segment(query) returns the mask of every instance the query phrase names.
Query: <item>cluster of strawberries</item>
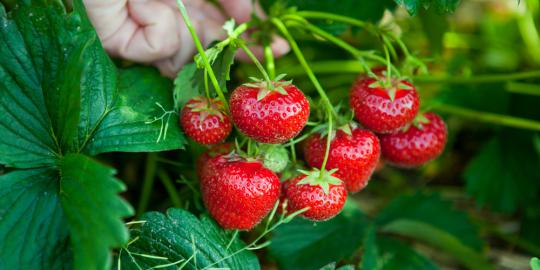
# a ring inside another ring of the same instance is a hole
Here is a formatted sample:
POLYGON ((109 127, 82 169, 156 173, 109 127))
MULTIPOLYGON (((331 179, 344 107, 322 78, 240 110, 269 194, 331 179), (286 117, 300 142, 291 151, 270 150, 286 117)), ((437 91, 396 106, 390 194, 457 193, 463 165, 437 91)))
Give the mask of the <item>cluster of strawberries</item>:
POLYGON ((404 80, 385 78, 383 72, 378 72, 379 78, 360 76, 351 88, 350 105, 359 124, 352 121, 342 124, 331 132, 315 132, 303 142, 303 152, 306 163, 313 168, 281 183, 277 174, 265 166, 263 157, 248 156, 235 150, 232 143, 219 144, 224 141, 231 131, 233 122, 241 133, 258 142, 266 144, 283 144, 298 135, 307 123, 310 112, 309 102, 301 91, 290 82, 276 81, 271 83, 257 82, 240 86, 232 92, 228 108, 220 101, 197 97, 189 101, 182 110, 180 122, 186 134, 198 143, 210 145, 218 144, 201 156, 197 164, 203 200, 209 212, 223 228, 249 230, 259 223, 269 212, 278 200, 282 201, 283 208, 288 212, 304 210, 300 215, 314 221, 328 220, 338 214, 343 207, 348 194, 357 192, 364 188, 380 161, 381 154, 386 162, 401 167, 417 167, 437 157, 444 149, 447 133, 446 125, 440 117, 433 113, 419 113, 419 96, 413 85, 404 80), (326 158, 328 135, 330 140, 329 151, 326 158), (324 165, 326 169, 318 170, 324 165))

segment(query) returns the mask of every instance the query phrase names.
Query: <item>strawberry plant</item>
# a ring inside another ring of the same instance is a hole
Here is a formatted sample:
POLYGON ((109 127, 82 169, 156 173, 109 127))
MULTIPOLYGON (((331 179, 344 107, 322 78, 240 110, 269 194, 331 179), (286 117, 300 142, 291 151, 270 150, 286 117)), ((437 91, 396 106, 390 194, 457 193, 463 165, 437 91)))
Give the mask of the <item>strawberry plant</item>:
POLYGON ((255 12, 246 22, 227 21, 223 26, 223 38, 203 43, 185 1, 176 0, 178 19, 196 50, 194 57, 172 79, 162 76, 156 68, 109 56, 84 6, 91 1, 1 0, 0 13, 0 269, 367 269, 538 269, 540 252, 540 173, 540 110, 536 110, 540 94, 540 43, 537 32, 540 8, 535 1, 494 1, 388 0, 380 1, 260 0, 265 13, 255 12), (275 53, 272 42, 279 37, 291 51, 275 53))

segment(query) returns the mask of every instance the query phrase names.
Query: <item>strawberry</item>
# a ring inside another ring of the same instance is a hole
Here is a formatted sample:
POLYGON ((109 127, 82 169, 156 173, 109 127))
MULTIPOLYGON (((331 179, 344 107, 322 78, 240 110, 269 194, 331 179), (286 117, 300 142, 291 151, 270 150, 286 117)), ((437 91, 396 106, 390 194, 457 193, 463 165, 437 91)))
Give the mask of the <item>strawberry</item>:
POLYGON ((249 230, 258 224, 269 212, 278 200, 280 193, 280 182, 277 176, 271 171, 264 167, 262 163, 243 158, 235 154, 218 156, 210 159, 204 167, 205 171, 201 180, 201 189, 203 200, 212 217, 217 221, 220 226, 227 229, 249 230))
POLYGON ((278 81, 273 83, 271 89, 267 86, 265 82, 252 83, 240 86, 235 89, 231 95, 230 100, 230 109, 232 118, 238 129, 247 136, 259 142, 273 144, 279 144, 288 141, 297 135, 304 127, 309 117, 310 110, 308 101, 302 92, 295 86, 289 82, 278 81))
POLYGON ((418 167, 434 159, 441 154, 445 146, 447 138, 447 128, 445 123, 436 113, 427 113, 419 115, 411 125, 396 133, 392 134, 380 135, 382 154, 385 160, 394 165, 401 167, 418 167))
MULTIPOLYGON (((326 169, 338 169, 335 175, 344 181, 348 191, 353 193, 359 191, 364 188, 376 167, 378 163, 380 155, 380 146, 378 138, 370 131, 356 127, 356 123, 352 123, 342 128, 338 129, 335 133, 330 145, 330 151, 326 167, 326 169)), ((327 137, 320 134, 314 134, 305 141, 304 148, 304 156, 307 163, 313 167, 321 167, 324 159, 327 137)))
POLYGON ((320 177, 321 171, 315 170, 295 177, 283 183, 285 196, 287 200, 287 211, 290 213, 308 208, 306 211, 299 215, 312 221, 322 221, 327 220, 337 215, 342 209, 347 198, 347 191, 343 182, 330 172, 323 171, 323 177, 320 177))
POLYGON ((232 124, 228 115, 224 113, 223 103, 215 99, 209 100, 204 97, 195 97, 187 102, 181 111, 180 122, 185 134, 200 144, 216 144, 221 142, 229 135, 232 130, 232 124))
POLYGON ((391 133, 398 130, 406 125, 413 120, 417 113, 419 108, 419 97, 417 92, 413 85, 407 81, 394 79, 391 85, 386 85, 382 76, 378 79, 364 76, 360 76, 356 81, 351 89, 350 98, 350 105, 354 112, 356 119, 365 127, 377 133, 391 133))
POLYGON ((211 146, 207 151, 200 155, 195 164, 196 170, 199 176, 202 176, 203 168, 205 165, 210 159, 219 155, 224 155, 230 153, 234 150, 234 144, 230 142, 224 142, 226 143, 211 146))

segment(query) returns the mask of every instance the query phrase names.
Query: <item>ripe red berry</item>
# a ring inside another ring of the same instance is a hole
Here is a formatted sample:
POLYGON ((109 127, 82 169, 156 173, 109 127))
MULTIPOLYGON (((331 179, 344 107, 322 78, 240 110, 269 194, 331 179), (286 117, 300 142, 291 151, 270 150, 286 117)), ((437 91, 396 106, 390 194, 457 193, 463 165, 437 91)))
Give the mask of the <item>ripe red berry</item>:
POLYGON ((308 101, 302 92, 295 86, 286 82, 274 82, 274 89, 269 91, 264 83, 241 85, 235 89, 230 98, 230 109, 232 118, 238 129, 249 137, 259 142, 273 144, 279 144, 288 141, 297 135, 304 127, 309 117, 310 110, 308 101))
POLYGON ((200 144, 216 144, 222 142, 230 133, 232 129, 232 124, 228 115, 224 111, 223 103, 217 99, 209 100, 203 97, 195 97, 187 102, 181 111, 180 122, 185 134, 200 144))
POLYGON ((391 133, 403 127, 413 120, 417 113, 419 108, 419 97, 417 92, 412 84, 404 80, 397 81, 393 82, 391 86, 385 86, 384 79, 381 76, 380 83, 377 79, 364 76, 360 76, 356 81, 351 89, 350 98, 350 105, 354 112, 356 119, 365 127, 377 133, 391 133))
POLYGON ((230 142, 224 142, 226 143, 211 146, 207 151, 200 155, 196 162, 196 170, 199 176, 202 176, 203 168, 205 165, 210 159, 219 155, 222 155, 230 153, 234 150, 234 144, 230 142))
POLYGON ((269 212, 272 209, 279 197, 280 191, 280 182, 277 176, 273 172, 265 168, 259 161, 249 161, 236 155, 222 155, 210 159, 204 167, 205 170, 210 170, 203 173, 204 177, 201 180, 201 188, 203 200, 212 217, 216 220, 221 227, 227 229, 250 230, 260 222, 269 212))
POLYGON ((386 134, 380 136, 382 153, 385 160, 394 165, 402 167, 418 167, 434 159, 442 153, 447 139, 447 128, 445 123, 439 116, 434 113, 426 113, 417 117, 412 125, 394 134, 386 134))
MULTIPOLYGON (((343 129, 338 129, 330 145, 330 151, 326 167, 328 169, 338 169, 335 175, 339 178, 344 181, 348 191, 353 193, 359 191, 365 187, 378 163, 380 155, 380 146, 378 138, 371 132, 367 130, 352 126, 351 133, 347 134, 343 129)), ((323 162, 326 149, 326 143, 327 137, 319 134, 315 134, 306 140, 304 147, 304 156, 308 164, 313 167, 319 168, 323 162)))
POLYGON ((334 176, 332 176, 327 172, 327 176, 320 179, 318 170, 308 175, 300 175, 285 182, 286 188, 283 189, 287 200, 287 211, 290 213, 306 208, 310 208, 301 214, 302 217, 315 221, 322 221, 327 220, 337 215, 342 209, 347 198, 347 191, 343 182, 334 176))

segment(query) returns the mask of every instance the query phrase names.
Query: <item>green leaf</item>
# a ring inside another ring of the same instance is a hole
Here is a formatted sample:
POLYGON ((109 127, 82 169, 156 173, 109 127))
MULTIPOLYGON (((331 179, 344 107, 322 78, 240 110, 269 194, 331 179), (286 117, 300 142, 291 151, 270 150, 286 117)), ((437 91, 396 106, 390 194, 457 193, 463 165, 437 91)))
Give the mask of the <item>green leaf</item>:
POLYGON ((353 265, 345 265, 338 268, 336 268, 336 264, 337 263, 333 262, 326 265, 319 269, 320 270, 353 270, 355 269, 353 265))
POLYGON ((74 269, 106 269, 112 265, 110 248, 119 247, 128 241, 129 236, 122 219, 133 214, 133 208, 116 194, 125 190, 125 185, 113 177, 114 170, 98 163, 82 155, 72 154, 66 156, 61 160, 60 169, 61 173, 60 186, 60 198, 70 232, 70 239, 74 255, 74 269))
POLYGON ((180 111, 187 102, 191 99, 197 96, 204 95, 204 81, 201 81, 198 75, 199 71, 195 63, 189 63, 191 64, 184 65, 178 74, 174 82, 174 96, 175 110, 180 111))
POLYGON ((478 230, 470 221, 466 213, 454 209, 452 202, 443 200, 438 194, 431 194, 417 193, 413 195, 404 195, 395 199, 386 206, 376 217, 376 221, 380 226, 384 226, 392 222, 400 220, 410 220, 429 225, 437 228, 455 237, 464 245, 469 247, 474 250, 480 251, 483 247, 483 243, 478 236, 478 230))
POLYGON ((376 242, 376 231, 374 227, 370 227, 367 232, 364 241, 363 247, 364 251, 361 264, 361 269, 366 270, 379 270, 378 254, 378 250, 376 242))
POLYGON ((22 6, 8 16, 2 6, 0 6, 0 113, 1 117, 0 122, 0 163, 19 168, 29 168, 37 166, 53 165, 55 157, 59 151, 59 147, 53 135, 46 101, 53 98, 45 95, 44 90, 56 87, 50 83, 49 79, 57 77, 58 64, 63 62, 64 56, 60 54, 58 37, 64 33, 61 16, 53 6, 30 9, 26 6, 22 6), (59 36, 52 36, 48 33, 57 29, 59 36), (40 22, 39 27, 33 24, 38 21, 40 22))
POLYGON ((172 86, 170 81, 160 76, 156 70, 147 68, 134 68, 119 71, 118 93, 114 97, 115 102, 112 108, 106 109, 107 113, 103 117, 93 136, 88 141, 85 151, 92 155, 107 152, 120 151, 127 152, 162 151, 182 148, 186 141, 178 124, 178 113, 174 111, 170 96, 172 86), (155 118, 163 117, 163 122, 159 120, 151 122, 155 118))
MULTIPOLYGON (((451 255, 469 269, 481 270, 485 269, 490 270, 494 268, 487 260, 484 256, 465 244, 457 237, 448 232, 430 224, 415 220, 409 219, 401 219, 392 222, 386 225, 382 228, 382 232, 394 234, 419 240, 435 247, 451 255)), ((445 215, 440 213, 439 217, 445 215)))
POLYGON ((139 269, 138 266, 147 269, 161 265, 178 263, 162 269, 177 269, 181 263, 186 263, 185 269, 201 269, 207 267, 238 270, 247 269, 260 269, 257 258, 250 250, 239 251, 246 246, 237 238, 229 245, 233 234, 222 229, 213 221, 208 216, 204 215, 199 219, 187 211, 180 209, 169 209, 166 215, 156 212, 145 213, 142 218, 144 224, 132 231, 134 241, 127 248, 122 250, 120 261, 121 269, 139 269), (159 256, 165 259, 158 259, 147 256, 159 256), (145 254, 146 256, 136 255, 132 254, 145 254))
POLYGON ((353 202, 348 201, 343 211, 338 216, 328 221, 316 223, 301 219, 296 219, 289 223, 281 226, 276 229, 271 240, 270 252, 277 261, 281 269, 317 269, 323 265, 351 256, 361 245, 364 238, 364 234, 369 222, 366 216, 355 206, 353 202))
POLYGON ((417 252, 411 247, 398 240, 385 236, 378 236, 377 241, 377 245, 382 261, 382 265, 381 269, 388 270, 437 270, 440 268, 435 263, 417 252))
MULTIPOLYGON (((196 63, 191 63, 184 66, 180 71, 174 81, 174 105, 177 110, 179 110, 192 98, 198 96, 206 96, 204 69, 198 69, 196 63)), ((235 46, 229 46, 223 49, 211 48, 215 58, 211 65, 219 85, 222 91, 227 92, 226 83, 230 78, 230 71, 237 49, 235 46)), ((215 90, 209 76, 207 76, 208 87, 211 97, 215 97, 215 90)))
POLYGON ((411 15, 415 15, 421 8, 427 9, 431 7, 436 8, 438 12, 443 13, 451 13, 456 9, 460 2, 460 0, 394 0, 398 5, 402 5, 411 15))
POLYGON ((532 133, 513 131, 504 132, 486 143, 480 151, 469 164, 465 172, 464 176, 467 182, 467 192, 472 195, 480 206, 489 205, 492 209, 504 212, 513 212, 520 207, 528 205, 535 197, 540 187, 540 173, 537 168, 540 164, 540 157, 534 148, 533 137, 532 133))
POLYGON ((63 257, 69 256, 69 252, 65 249, 64 244, 68 236, 68 232, 65 219, 57 193, 58 187, 58 182, 50 180, 58 178, 57 172, 47 169, 35 169, 33 170, 19 170, 0 176, 0 269, 61 269, 68 260, 63 257))

